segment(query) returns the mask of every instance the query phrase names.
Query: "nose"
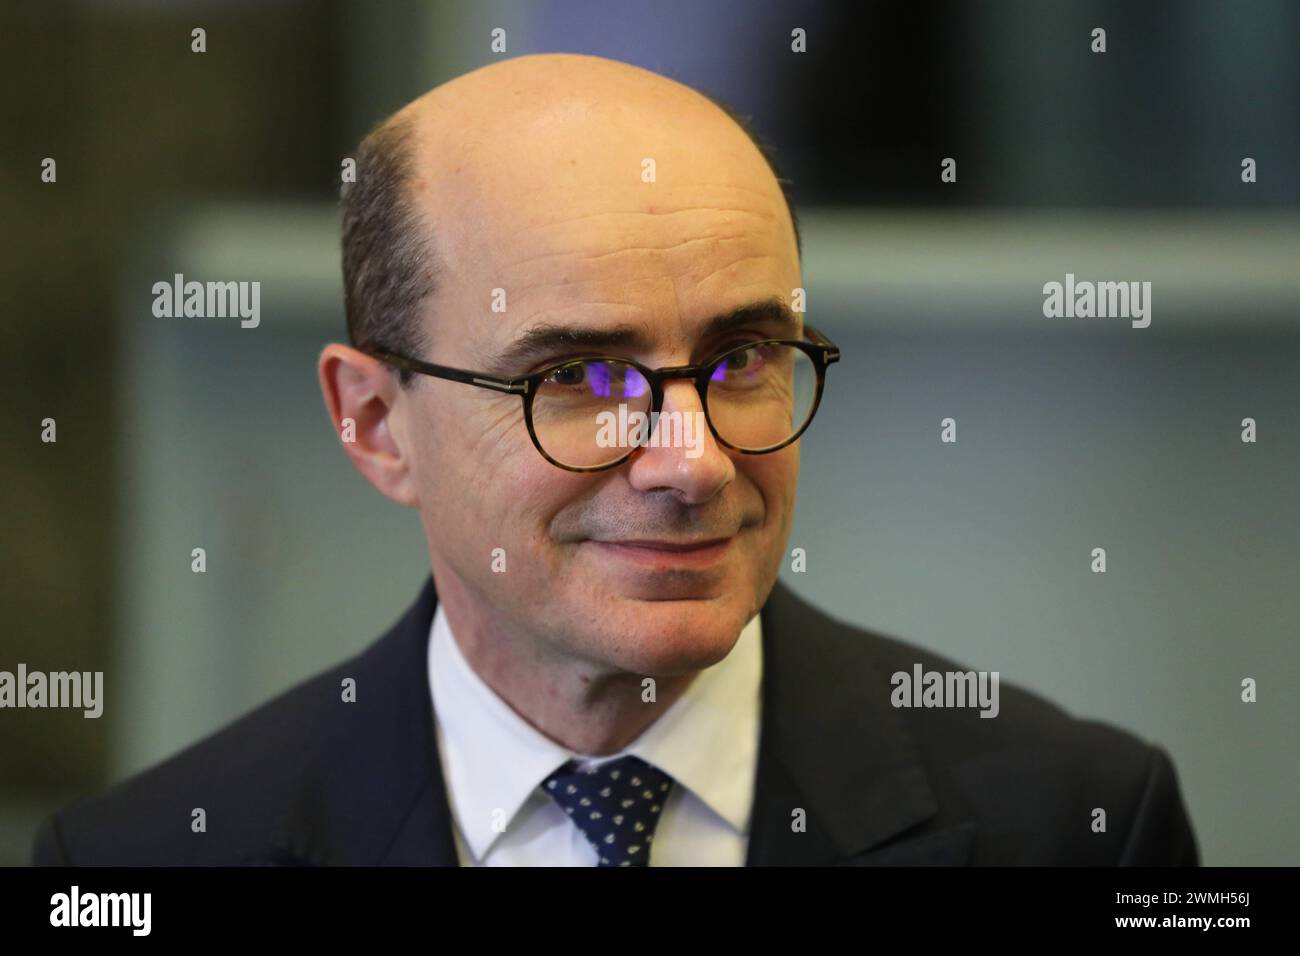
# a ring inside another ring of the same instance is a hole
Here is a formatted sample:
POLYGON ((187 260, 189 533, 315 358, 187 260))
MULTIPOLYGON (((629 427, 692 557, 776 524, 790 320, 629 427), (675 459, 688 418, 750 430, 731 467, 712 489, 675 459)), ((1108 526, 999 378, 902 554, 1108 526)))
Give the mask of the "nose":
POLYGON ((685 504, 695 505, 707 502, 736 477, 735 464, 724 449, 718 445, 706 421, 700 397, 693 384, 687 381, 673 381, 665 384, 663 408, 648 445, 634 451, 628 475, 630 484, 639 491, 670 490, 685 504))

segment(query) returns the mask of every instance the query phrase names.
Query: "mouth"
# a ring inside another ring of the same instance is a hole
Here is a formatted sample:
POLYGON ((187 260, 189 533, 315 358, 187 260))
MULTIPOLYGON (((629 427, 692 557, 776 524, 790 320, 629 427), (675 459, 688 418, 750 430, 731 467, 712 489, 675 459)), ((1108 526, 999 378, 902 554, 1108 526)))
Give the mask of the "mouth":
POLYGON ((728 537, 683 541, 636 539, 609 541, 590 540, 586 542, 595 547, 605 558, 628 562, 646 567, 668 569, 678 568, 689 569, 706 569, 722 561, 730 552, 734 539, 728 537))

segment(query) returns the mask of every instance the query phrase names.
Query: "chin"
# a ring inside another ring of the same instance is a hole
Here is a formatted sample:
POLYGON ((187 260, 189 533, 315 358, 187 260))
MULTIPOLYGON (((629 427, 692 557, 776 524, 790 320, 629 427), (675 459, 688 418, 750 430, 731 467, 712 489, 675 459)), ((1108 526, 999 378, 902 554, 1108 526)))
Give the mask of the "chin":
POLYGON ((609 657, 623 669, 631 673, 671 675, 697 671, 717 663, 729 654, 747 621, 746 610, 750 605, 748 597, 733 594, 713 600, 667 601, 626 601, 621 613, 611 614, 609 620, 624 622, 606 634, 609 657))

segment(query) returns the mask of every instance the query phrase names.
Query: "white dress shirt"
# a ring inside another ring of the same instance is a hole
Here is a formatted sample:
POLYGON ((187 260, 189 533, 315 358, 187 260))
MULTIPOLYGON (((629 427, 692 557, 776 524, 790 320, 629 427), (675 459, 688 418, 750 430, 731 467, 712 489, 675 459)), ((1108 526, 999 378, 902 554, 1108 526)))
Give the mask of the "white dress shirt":
POLYGON ((747 849, 759 739, 762 656, 760 619, 757 615, 745 626, 733 650, 720 662, 700 672, 684 694, 620 754, 597 757, 575 753, 546 737, 522 718, 479 677, 462 654, 439 603, 430 630, 428 665, 438 748, 451 811, 457 853, 461 866, 596 866, 597 852, 572 820, 539 785, 551 773, 572 757, 584 768, 631 753, 654 765, 675 779, 655 833, 650 865, 743 866, 747 849))

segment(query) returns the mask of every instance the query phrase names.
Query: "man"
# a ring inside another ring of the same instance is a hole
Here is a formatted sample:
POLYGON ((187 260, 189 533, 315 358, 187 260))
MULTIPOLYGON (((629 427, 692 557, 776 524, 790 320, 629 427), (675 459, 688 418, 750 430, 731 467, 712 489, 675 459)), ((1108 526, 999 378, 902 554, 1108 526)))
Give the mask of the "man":
POLYGON ((318 363, 324 398, 349 460, 384 495, 419 512, 433 570, 414 606, 380 642, 152 770, 47 819, 36 841, 38 863, 341 864, 347 865, 1196 864, 1198 852, 1166 753, 1110 726, 1074 719, 1034 695, 1004 686, 992 720, 969 708, 896 708, 894 674, 962 670, 940 656, 833 621, 776 583, 791 525, 799 463, 798 436, 812 418, 839 351, 802 322, 799 246, 794 218, 765 154, 723 109, 694 91, 646 71, 589 56, 549 55, 510 59, 455 79, 407 106, 366 139, 344 207, 344 267, 351 346, 328 345, 318 363), (206 833, 189 825, 202 807, 206 833))

